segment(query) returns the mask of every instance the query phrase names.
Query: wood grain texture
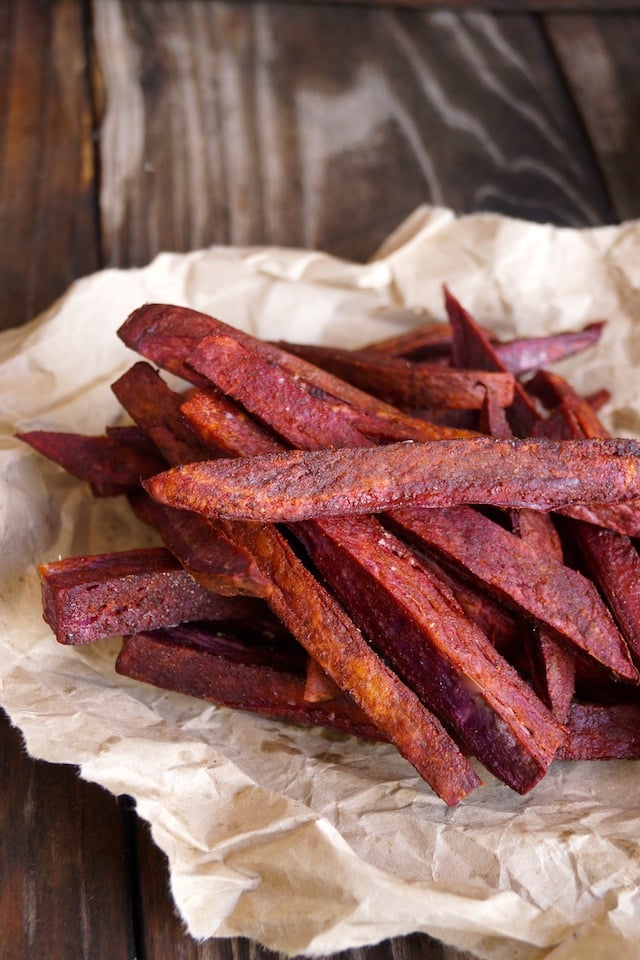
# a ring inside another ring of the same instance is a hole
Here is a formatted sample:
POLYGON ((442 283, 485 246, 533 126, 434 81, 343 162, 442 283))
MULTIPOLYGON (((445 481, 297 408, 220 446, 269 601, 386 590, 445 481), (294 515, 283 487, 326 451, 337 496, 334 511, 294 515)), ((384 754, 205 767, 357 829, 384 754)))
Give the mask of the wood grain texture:
POLYGON ((90 106, 87 92, 82 9, 77 0, 60 0, 47 4, 32 0, 8 0, 0 5, 0 262, 2 269, 0 288, 0 329, 26 322, 62 293, 73 278, 98 266, 96 258, 93 153, 90 106))
POLYGON ((620 220, 636 218, 640 215, 640 76, 638 69, 638 51, 640 47, 640 17, 610 15, 606 17, 564 15, 547 17, 545 21, 549 36, 571 89, 599 163, 613 203, 615 218, 620 220))
POLYGON ((26 757, 20 736, 0 714, 0 771, 3 788, 0 819, 0 953, 4 960, 23 960, 28 957, 49 958, 75 957, 87 960, 105 957, 122 960, 133 955, 129 881, 120 810, 114 798, 98 787, 80 780, 74 768, 32 761, 26 757))
POLYGON ((108 263, 144 263, 160 249, 188 250, 214 242, 241 244, 270 243, 321 248, 353 259, 365 259, 391 230, 421 201, 449 205, 462 212, 485 209, 559 223, 590 224, 611 218, 611 208, 536 18, 525 16, 496 17, 483 13, 423 12, 312 6, 210 4, 203 0, 116 0, 109 4, 94 3, 94 23, 107 103, 100 148, 102 177, 101 201, 103 246, 108 263))
MULTIPOLYGON (((83 23, 80 4, 70 0, 47 4, 30 0, 13 0, 0 5, 0 326, 7 327, 27 320, 63 292, 73 278, 97 266, 91 133, 85 75, 83 23)), ((0 955, 5 960, 22 960, 27 957, 129 958, 132 954, 132 928, 129 901, 129 877, 121 812, 118 802, 106 792, 79 779, 74 768, 35 762, 27 757, 21 739, 0 710, 0 780, 3 788, 0 810, 0 955)))

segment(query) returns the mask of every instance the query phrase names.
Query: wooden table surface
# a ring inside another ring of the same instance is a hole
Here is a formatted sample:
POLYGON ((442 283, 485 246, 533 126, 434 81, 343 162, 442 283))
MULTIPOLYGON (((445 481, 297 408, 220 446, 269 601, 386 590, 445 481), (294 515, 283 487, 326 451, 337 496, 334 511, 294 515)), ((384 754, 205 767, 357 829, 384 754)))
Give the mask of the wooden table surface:
MULTIPOLYGON (((591 225, 640 215, 640 2, 525 2, 418 4, 231 3, 184 0, 2 0, 0 12, 0 327, 21 325, 56 298, 74 278, 108 265, 144 265, 158 250, 186 250, 213 243, 314 246, 351 259, 366 259, 390 230, 421 202, 445 204, 459 211, 488 210, 561 224, 591 225)), ((267 957, 270 951, 248 941, 213 940, 199 945, 184 933, 168 894, 166 865, 129 803, 79 779, 73 768, 31 761, 24 752, 20 736, 3 717, 0 733, 0 955, 7 960, 75 958, 156 960, 267 957)), ((465 955, 422 934, 343 954, 345 958, 462 959, 465 955)))

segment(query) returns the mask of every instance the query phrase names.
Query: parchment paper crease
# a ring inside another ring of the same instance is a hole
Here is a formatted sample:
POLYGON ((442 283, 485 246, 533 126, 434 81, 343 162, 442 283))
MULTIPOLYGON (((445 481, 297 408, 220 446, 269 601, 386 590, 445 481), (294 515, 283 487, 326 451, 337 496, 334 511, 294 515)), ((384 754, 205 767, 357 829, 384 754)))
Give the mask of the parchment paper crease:
POLYGON ((151 823, 154 839, 169 856, 174 899, 191 933, 197 938, 243 935, 290 954, 331 952, 419 930, 491 960, 640 957, 640 765, 632 762, 557 764, 534 791, 523 799, 492 780, 453 810, 446 808, 391 747, 249 717, 118 678, 113 671, 117 639, 78 650, 57 645, 42 619, 36 565, 46 559, 151 542, 120 501, 93 500, 86 489, 12 439, 14 431, 36 428, 98 432, 121 415, 108 386, 133 359, 114 334, 130 310, 149 300, 181 303, 206 311, 261 336, 357 346, 442 313, 442 281, 480 318, 504 335, 570 329, 603 316, 610 321, 599 348, 560 367, 581 390, 611 386, 615 397, 603 416, 612 430, 629 436, 640 431, 640 222, 577 232, 481 214, 459 219, 446 209, 420 208, 392 235, 370 264, 360 266, 307 250, 214 248, 185 255, 162 254, 146 269, 102 272, 79 281, 40 319, 0 337, 0 584, 0 700, 36 757, 79 765, 83 777, 135 798, 140 815, 151 823))

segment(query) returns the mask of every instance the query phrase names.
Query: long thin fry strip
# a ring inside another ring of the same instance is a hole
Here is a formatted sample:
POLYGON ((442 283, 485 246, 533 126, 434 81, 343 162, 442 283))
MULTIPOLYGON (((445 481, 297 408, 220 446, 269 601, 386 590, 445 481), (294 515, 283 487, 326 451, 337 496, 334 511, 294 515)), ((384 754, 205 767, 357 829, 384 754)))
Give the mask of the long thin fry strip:
MULTIPOLYGON (((575 692, 575 653, 559 640, 557 634, 542 626, 532 624, 526 639, 526 647, 529 660, 528 670, 533 687, 559 720, 564 721, 575 692)), ((563 555, 549 517, 532 511, 514 511, 515 516, 512 521, 512 531, 539 552, 546 551, 561 564, 563 560, 563 555), (545 521, 545 526, 531 534, 537 519, 545 521)))
POLYGON ((209 316, 187 308, 161 304, 147 304, 132 313, 117 333, 127 345, 161 367, 197 385, 208 386, 208 380, 200 375, 186 362, 199 343, 208 336, 225 334, 258 351, 260 356, 281 367, 293 376, 300 378, 300 386, 308 392, 334 399, 342 408, 351 407, 350 417, 367 435, 403 439, 424 439, 468 435, 467 431, 454 430, 408 416, 396 408, 274 345, 251 337, 243 332, 209 316))
MULTIPOLYGON (((349 570, 344 586, 359 585, 354 593, 341 594, 365 629, 371 640, 401 673, 411 677, 411 685, 438 714, 460 732, 466 744, 490 769, 517 790, 529 790, 547 768, 562 734, 546 712, 477 628, 468 621, 446 587, 428 574, 415 557, 370 518, 305 523, 295 529, 309 547, 322 572, 337 590, 341 586, 332 579, 337 569, 349 570), (513 712, 517 703, 524 704, 521 715, 527 716, 528 729, 513 712), (341 555, 321 557, 330 544, 341 555), (388 550, 381 555, 381 542, 388 550)), ((328 436, 320 402, 307 398, 298 419, 305 422, 307 442, 313 442, 317 435, 328 436)), ((199 425, 205 421, 208 407, 214 423, 221 420, 215 413, 215 398, 193 396, 182 408, 199 425)), ((269 372, 257 361, 263 387, 261 392, 244 367, 237 371, 254 404, 271 395, 269 372)), ((271 425, 289 439, 300 434, 296 423, 290 435, 286 410, 290 399, 285 378, 277 373, 284 413, 274 413, 271 425)), ((252 454, 251 424, 244 424, 248 434, 238 455, 252 454)), ((340 435, 329 435, 329 440, 337 440, 340 435)))
POLYGON ((165 689, 211 701, 219 705, 252 712, 271 718, 304 724, 321 725, 372 740, 385 740, 377 727, 371 724, 351 699, 339 691, 330 698, 322 701, 310 702, 305 699, 306 680, 304 674, 278 651, 266 649, 226 635, 187 626, 178 628, 139 633, 125 638, 116 662, 116 671, 122 675, 165 689))
POLYGON ((513 439, 513 432, 510 427, 505 409, 499 405, 491 391, 487 391, 480 412, 478 422, 480 432, 497 439, 513 439))
POLYGON ((438 423, 397 410, 392 413, 393 408, 385 406, 380 412, 374 409, 366 410, 353 404, 338 400, 318 390, 311 384, 303 381, 306 391, 314 396, 321 396, 335 412, 340 412, 343 417, 373 442, 387 442, 397 440, 412 440, 416 441, 462 437, 470 437, 478 434, 476 430, 463 427, 438 423))
POLYGON ((164 467, 164 462, 159 453, 135 447, 115 437, 105 436, 89 436, 72 433, 48 431, 32 431, 18 435, 18 438, 77 478, 88 482, 97 496, 117 496, 139 486, 140 479, 153 475, 164 467))
MULTIPOLYGON (((481 328, 491 343, 498 359, 504 369, 518 376, 544 367, 551 363, 576 354, 598 343, 605 325, 605 321, 596 321, 574 331, 561 331, 553 334, 537 337, 516 338, 506 341, 498 341, 492 331, 481 328)), ((389 357, 402 357, 417 362, 423 361, 450 360, 452 335, 450 323, 429 322, 404 333, 369 345, 361 352, 389 357)), ((291 344, 282 342, 283 349, 293 349, 291 344)), ((362 351, 357 350, 353 352, 357 355, 362 351)))
POLYGON ((226 597, 215 594, 196 583, 169 551, 163 548, 150 548, 65 559, 43 564, 39 568, 42 591, 44 620, 50 625, 59 642, 67 644, 86 644, 102 638, 164 627, 172 627, 186 621, 234 619, 256 615, 260 608, 246 598, 226 597))
POLYGON ((636 664, 640 663, 640 556, 632 540, 626 536, 576 520, 571 525, 571 536, 578 545, 585 570, 602 591, 633 654, 636 664))
POLYGON ((231 538, 251 552, 263 573, 273 585, 268 604, 300 643, 339 687, 350 695, 366 715, 414 766, 420 774, 448 804, 455 804, 479 784, 479 778, 439 721, 421 704, 419 699, 379 658, 344 611, 310 573, 278 531, 271 525, 246 524, 229 521, 224 525, 231 538))
MULTIPOLYGON (((506 372, 506 369, 489 338, 472 316, 452 295, 449 290, 444 287, 445 305, 453 333, 452 346, 452 358, 454 366, 465 367, 475 367, 487 370, 506 372)), ((509 414, 509 419, 516 434, 520 436, 530 436, 533 427, 539 418, 538 410, 526 391, 516 381, 514 389, 514 398, 509 414)))
POLYGON ((503 368, 517 376, 542 368, 551 363, 574 355, 597 344, 600 339, 605 326, 605 321, 595 321, 578 330, 572 331, 563 331, 545 336, 518 338, 508 341, 494 343, 495 352, 503 368))
MULTIPOLYGON (((469 504, 548 510, 560 509, 568 503, 632 499, 640 492, 640 444, 635 441, 599 441, 495 440, 489 437, 469 440, 433 441, 420 444, 394 444, 372 448, 307 451, 300 450, 252 458, 241 462, 222 460, 186 464, 144 482, 152 494, 161 486, 173 496, 171 502, 210 516, 270 522, 292 522, 315 517, 376 513, 413 504, 429 507, 446 507, 469 504)), ((296 433, 305 431, 302 419, 296 433)))
MULTIPOLYGON (((283 452, 288 449, 284 442, 255 417, 248 416, 245 407, 217 391, 197 390, 183 402, 181 409, 203 442, 211 442, 214 447, 223 446, 229 456, 249 458, 262 455, 283 452)), ((280 374, 275 368, 267 366, 266 373, 267 390, 277 385, 282 406, 278 419, 282 433, 301 442, 309 444, 314 442, 313 419, 324 430, 335 427, 337 432, 329 435, 351 447, 371 445, 371 441, 360 434, 349 420, 342 423, 331 405, 328 412, 324 399, 301 393, 296 382, 280 374), (312 415, 311 429, 299 423, 308 420, 310 411, 312 415)), ((253 382, 249 381, 245 386, 246 395, 262 393, 254 391, 253 382)))
POLYGON ((181 404, 181 412, 189 422, 201 441, 213 450, 223 451, 226 457, 237 457, 240 450, 245 450, 248 437, 251 437, 251 455, 271 454, 280 447, 278 440, 272 432, 260 426, 237 403, 215 390, 208 390, 203 388, 192 392, 181 404))
MULTIPOLYGON (((575 657, 572 652, 560 643, 556 635, 541 626, 532 626, 528 639, 533 685, 541 697, 549 706, 557 718, 564 722, 575 691, 575 657)), ((528 510, 512 511, 512 531, 541 555, 547 554, 559 563, 563 563, 563 552, 561 540, 551 518, 546 514, 528 510)))
POLYGON ((539 627, 532 627, 528 645, 529 665, 532 685, 543 702, 547 704, 556 718, 561 722, 566 722, 569 707, 575 694, 575 657, 572 651, 566 649, 550 631, 539 627))
MULTIPOLYGON (((472 563, 472 576, 535 622, 549 627, 619 674, 635 681, 639 678, 625 643, 593 585, 583 577, 549 557, 539 557, 535 551, 488 519, 467 507, 437 510, 415 507, 393 511, 393 518, 422 542, 437 548, 446 557, 465 569, 472 563), (461 528, 466 528, 466 535, 459 536, 461 528), (435 533, 435 544, 430 533, 431 527, 435 533)), ((234 367, 227 366, 230 353, 215 352, 215 338, 201 344, 192 360, 201 372, 205 372, 222 388, 284 435, 287 428, 286 414, 271 403, 274 390, 287 390, 287 375, 276 371, 248 349, 239 345, 233 346, 234 367), (252 367, 254 373, 249 377, 246 367, 252 367), (272 381, 275 375, 277 379, 277 388, 272 381)), ((298 401, 298 417, 306 422, 306 433, 311 438, 316 406, 308 396, 303 395, 298 401)), ((318 429, 314 439, 317 447, 327 440, 318 429)), ((368 451, 355 449, 350 454, 361 454, 368 451)))
POLYGON ((466 410, 476 410, 481 407, 486 390, 490 389, 503 407, 509 406, 513 399, 514 379, 511 373, 452 369, 408 361, 401 358, 385 357, 363 351, 356 353, 336 348, 289 344, 288 349, 293 353, 368 392, 394 405, 411 408, 428 407, 443 407, 466 410))
POLYGON ((640 502, 637 498, 627 503, 607 503, 575 504, 564 508, 560 511, 563 515, 580 520, 625 536, 635 538, 640 536, 640 502))

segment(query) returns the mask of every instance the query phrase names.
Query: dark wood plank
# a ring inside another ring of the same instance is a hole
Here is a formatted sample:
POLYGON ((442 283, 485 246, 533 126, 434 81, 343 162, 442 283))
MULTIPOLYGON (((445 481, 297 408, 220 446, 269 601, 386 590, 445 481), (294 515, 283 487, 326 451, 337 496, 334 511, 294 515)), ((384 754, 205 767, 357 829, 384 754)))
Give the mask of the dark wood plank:
POLYGON ((129 874, 121 812, 115 799, 97 786, 80 781, 75 768, 30 760, 24 751, 20 736, 0 711, 0 780, 4 786, 0 813, 0 954, 4 960, 23 960, 28 957, 47 958, 80 957, 86 960, 101 957, 124 960, 135 955, 132 933, 129 874))
MULTIPOLYGON (((62 292, 72 278, 98 265, 92 194, 94 187, 81 2, 66 0, 48 4, 31 0, 13 0, 0 5, 0 325, 5 327, 24 322, 62 292)), ((129 894, 129 877, 122 812, 117 801, 101 789, 80 780, 74 768, 31 761, 26 755, 21 739, 0 710, 0 780, 2 787, 0 822, 0 955, 8 960, 36 957, 129 958, 134 954, 129 894)))
POLYGON ((627 15, 601 17, 558 15, 545 18, 546 28, 573 95, 599 162, 613 203, 616 220, 636 218, 640 215, 640 115, 638 108, 640 101, 640 74, 638 70, 638 51, 640 47, 640 17, 627 15))
POLYGON ((62 292, 73 277, 96 266, 94 234, 92 150, 84 68, 81 4, 72 1, 46 4, 16 1, 2 5, 2 43, 7 55, 2 57, 0 136, 0 261, 3 265, 3 282, 0 294, 2 326, 22 323, 62 292))
POLYGON ((355 259, 366 258, 386 235, 421 201, 449 205, 462 212, 487 209, 558 223, 590 224, 611 218, 610 205, 536 18, 525 16, 497 17, 482 13, 424 12, 311 6, 210 4, 203 0, 120 0, 108 5, 94 2, 94 24, 103 73, 107 108, 101 143, 103 245, 108 263, 140 264, 162 249, 186 250, 213 242, 285 244, 320 248, 355 259))
POLYGON ((0 328, 24 323, 62 293, 73 278, 97 267, 95 233, 94 182, 91 110, 87 94, 81 0, 61 0, 47 5, 33 0, 9 0, 0 6, 0 144, 0 262, 3 268, 0 289, 0 328))

